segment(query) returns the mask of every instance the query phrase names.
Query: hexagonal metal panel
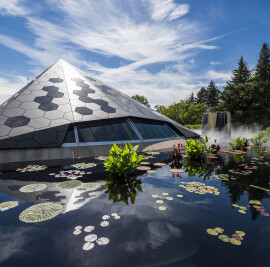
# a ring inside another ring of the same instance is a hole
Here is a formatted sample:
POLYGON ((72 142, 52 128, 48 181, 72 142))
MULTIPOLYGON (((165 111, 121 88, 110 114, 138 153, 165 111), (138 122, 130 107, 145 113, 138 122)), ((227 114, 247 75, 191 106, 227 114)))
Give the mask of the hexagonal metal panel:
POLYGON ((80 87, 91 87, 89 85, 83 82, 79 82, 79 84, 77 81, 76 85, 80 87))
POLYGON ((103 112, 111 113, 115 113, 116 111, 116 109, 112 107, 108 106, 101 106, 101 110, 105 111, 103 112))
POLYGON ((53 83, 61 83, 65 80, 58 78, 50 78, 49 81, 53 83))
POLYGON ((79 100, 85 103, 94 103, 95 100, 89 97, 85 96, 81 96, 80 95, 79 100))
POLYGON ((82 115, 92 115, 93 114, 93 110, 90 109, 85 107, 76 107, 75 110, 76 112, 82 115))
POLYGON ((100 99, 96 99, 95 102, 97 105, 104 106, 108 106, 108 102, 104 100, 100 99))
POLYGON ((53 98, 61 98, 65 95, 63 93, 59 92, 50 92, 46 95, 53 98))
POLYGON ((95 79, 88 76, 86 76, 84 77, 91 81, 96 82, 96 80, 95 79))
POLYGON ((92 89, 87 87, 83 87, 81 90, 87 93, 94 94, 95 92, 96 91, 92 89))
POLYGON ((45 112, 37 108, 36 109, 28 110, 24 113, 24 117, 25 116, 31 119, 34 118, 38 118, 42 117, 45 113, 45 112))
POLYGON ((24 126, 28 124, 30 120, 30 119, 24 116, 14 116, 16 117, 11 117, 6 120, 5 125, 10 126, 8 127, 14 128, 24 126))
POLYGON ((55 86, 45 86, 41 89, 44 91, 49 92, 57 92, 59 88, 55 86))
POLYGON ((42 118, 38 118, 32 119, 31 120, 28 125, 33 128, 35 129, 39 129, 44 128, 48 126, 49 126, 50 122, 51 122, 50 120, 43 117, 42 118))
POLYGON ((44 117, 50 119, 50 120, 59 119, 63 118, 64 113, 58 110, 54 110, 56 111, 49 111, 45 113, 44 117))
POLYGON ((11 108, 9 109, 5 109, 3 113, 1 113, 5 116, 9 117, 13 117, 22 115, 25 111, 24 109, 18 108, 11 108))
POLYGON ((58 105, 53 103, 43 103, 45 104, 40 104, 39 109, 43 110, 44 111, 49 111, 56 110, 58 107, 58 105))
POLYGON ((80 83, 84 83, 84 80, 83 80, 79 78, 71 78, 71 80, 77 83, 77 82, 80 83))
POLYGON ((42 104, 47 103, 51 103, 53 99, 51 96, 46 95, 46 96, 37 97, 33 100, 36 102, 42 104))
POLYGON ((9 131, 10 133, 11 128, 5 125, 0 125, 0 136, 4 136, 8 135, 9 131))
POLYGON ((81 90, 75 90, 74 89, 73 94, 81 97, 86 97, 88 94, 85 92, 81 90))

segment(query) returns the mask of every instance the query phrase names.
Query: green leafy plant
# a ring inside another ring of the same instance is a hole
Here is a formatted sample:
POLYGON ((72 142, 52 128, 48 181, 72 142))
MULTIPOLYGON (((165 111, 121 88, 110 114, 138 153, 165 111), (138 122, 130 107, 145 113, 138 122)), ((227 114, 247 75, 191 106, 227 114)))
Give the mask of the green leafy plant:
POLYGON ((263 137, 266 135, 266 131, 259 131, 255 137, 250 139, 250 141, 253 145, 258 146, 262 146, 262 144, 267 142, 267 139, 263 137))
POLYGON ((241 150, 245 151, 248 145, 248 141, 245 137, 243 138, 239 137, 235 140, 233 141, 235 142, 231 142, 227 143, 232 147, 233 150, 241 150))
POLYGON ((208 143, 209 139, 206 135, 205 137, 205 141, 201 139, 199 140, 189 139, 186 141, 187 145, 185 147, 186 154, 189 159, 197 161, 202 160, 209 154, 210 154, 213 152, 212 148, 207 146, 207 141, 208 143))
POLYGON ((120 147, 115 144, 114 143, 109 153, 108 159, 104 162, 104 165, 106 169, 106 171, 108 171, 114 176, 125 177, 125 178, 133 172, 139 164, 142 159, 142 155, 137 155, 137 153, 138 145, 134 147, 128 142, 127 142, 123 148, 120 147))

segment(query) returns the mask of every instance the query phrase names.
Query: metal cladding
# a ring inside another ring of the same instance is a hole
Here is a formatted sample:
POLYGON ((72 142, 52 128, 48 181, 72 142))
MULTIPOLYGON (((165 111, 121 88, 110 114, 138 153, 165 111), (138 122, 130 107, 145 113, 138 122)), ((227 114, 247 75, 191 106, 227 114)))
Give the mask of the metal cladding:
POLYGON ((117 90, 105 84, 97 79, 62 60, 59 60, 8 100, 0 106, 0 149, 17 148, 60 147, 63 143, 68 128, 70 124, 76 124, 83 122, 104 120, 113 118, 136 117, 167 122, 172 125, 181 133, 186 137, 197 137, 198 135, 188 129, 153 110, 136 101, 117 90))

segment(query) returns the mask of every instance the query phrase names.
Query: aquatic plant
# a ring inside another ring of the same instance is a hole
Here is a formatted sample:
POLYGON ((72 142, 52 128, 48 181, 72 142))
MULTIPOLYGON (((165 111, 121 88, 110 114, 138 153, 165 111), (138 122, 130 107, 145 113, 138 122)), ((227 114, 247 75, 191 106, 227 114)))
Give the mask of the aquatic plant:
POLYGON ((188 139, 187 142, 186 140, 187 146, 184 147, 187 156, 190 160, 195 161, 200 161, 205 159, 207 155, 208 155, 214 152, 212 148, 207 146, 209 139, 206 135, 205 137, 205 141, 201 139, 200 140, 188 139))
POLYGON ((15 171, 24 172, 28 172, 39 171, 43 170, 47 168, 47 166, 43 165, 29 165, 23 168, 19 168, 15 171))
POLYGON ((30 184, 25 186, 24 186, 19 189, 19 191, 23 192, 24 193, 29 193, 43 190, 48 186, 45 184, 30 184))
POLYGON ((58 215, 63 211, 63 207, 61 204, 57 203, 47 202, 49 203, 43 203, 32 206, 23 211, 19 216, 19 219, 24 222, 29 223, 33 223, 45 221, 53 218, 58 215))
POLYGON ((86 169, 91 168, 96 166, 98 164, 92 163, 78 163, 70 165, 77 169, 86 169))
POLYGON ((110 154, 104 164, 106 171, 109 171, 111 175, 121 177, 127 178, 131 173, 135 171, 136 167, 138 167, 142 159, 142 156, 137 155, 137 153, 138 145, 134 147, 128 142, 127 142, 124 147, 123 149, 115 144, 114 143, 110 151, 110 154))
POLYGON ((90 182, 86 183, 81 183, 80 188, 82 188, 88 191, 94 191, 100 188, 101 186, 99 183, 95 182, 90 182))
POLYGON ((106 245, 109 243, 109 239, 105 237, 100 237, 100 238, 96 240, 96 243, 99 245, 103 245, 101 246, 106 245))
POLYGON ((19 202, 17 201, 8 201, 0 203, 0 211, 4 211, 15 207, 18 206, 19 202))
POLYGON ((232 148, 234 150, 241 150, 246 151, 247 148, 249 144, 247 139, 245 137, 243 138, 239 137, 233 141, 228 143, 232 148))
POLYGON ((73 189, 81 186, 82 182, 76 180, 73 180, 69 181, 65 181, 58 184, 57 185, 58 188, 65 189, 73 189))
POLYGON ((263 137, 265 136, 266 132, 259 131, 253 138, 250 138, 250 141, 253 145, 258 146, 262 146, 262 144, 267 142, 268 139, 263 137))
POLYGON ((83 250, 87 250, 86 251, 93 249, 95 244, 90 242, 86 242, 83 246, 83 250))

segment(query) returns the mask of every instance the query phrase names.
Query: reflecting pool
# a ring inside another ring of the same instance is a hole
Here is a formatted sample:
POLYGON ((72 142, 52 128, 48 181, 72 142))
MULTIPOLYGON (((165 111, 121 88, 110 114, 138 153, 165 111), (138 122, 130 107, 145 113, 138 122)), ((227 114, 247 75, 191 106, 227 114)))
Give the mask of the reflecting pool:
POLYGON ((150 172, 140 171, 126 183, 108 177, 104 170, 103 164, 105 157, 83 159, 72 162, 47 162, 4 166, 0 166, 0 266, 168 266, 270 266, 269 246, 270 238, 270 202, 269 198, 270 174, 270 152, 265 149, 253 149, 245 156, 220 154, 218 160, 212 159, 203 164, 192 164, 185 160, 174 166, 169 162, 169 153, 146 154, 141 165, 152 168, 150 172), (184 172, 171 171, 176 167, 184 170, 184 172), (167 166, 158 166, 157 162, 165 162, 167 166))

